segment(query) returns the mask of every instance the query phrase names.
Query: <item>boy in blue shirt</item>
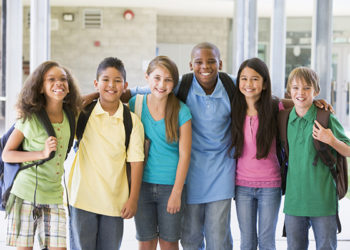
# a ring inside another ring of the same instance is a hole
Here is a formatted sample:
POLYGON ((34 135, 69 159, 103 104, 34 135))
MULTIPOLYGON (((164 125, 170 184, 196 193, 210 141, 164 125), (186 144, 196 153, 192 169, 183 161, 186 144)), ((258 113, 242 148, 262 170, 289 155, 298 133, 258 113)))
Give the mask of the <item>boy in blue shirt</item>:
MULTIPOLYGON (((231 106, 229 97, 217 73, 223 68, 219 50, 214 44, 204 42, 197 45, 192 49, 190 67, 194 75, 192 83, 187 98, 186 103, 192 113, 192 145, 191 160, 186 183, 187 187, 187 205, 185 211, 181 243, 184 250, 191 249, 205 249, 204 238, 206 243, 206 249, 219 250, 232 249, 232 239, 230 227, 231 200, 234 196, 235 188, 235 160, 228 153, 231 141, 230 125, 231 121, 231 106)), ((137 87, 131 90, 131 95, 146 93, 150 89, 137 87)), ((173 91, 178 93, 178 88, 173 91)))

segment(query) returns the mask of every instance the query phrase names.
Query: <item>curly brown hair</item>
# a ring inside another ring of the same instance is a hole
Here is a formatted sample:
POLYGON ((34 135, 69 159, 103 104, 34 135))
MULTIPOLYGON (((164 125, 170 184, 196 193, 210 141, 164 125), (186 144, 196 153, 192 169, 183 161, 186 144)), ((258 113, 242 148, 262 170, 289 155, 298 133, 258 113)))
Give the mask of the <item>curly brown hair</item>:
POLYGON ((46 61, 41 64, 34 70, 26 80, 21 91, 16 105, 18 112, 19 118, 23 118, 24 120, 28 118, 30 119, 32 115, 40 110, 46 106, 46 99, 44 95, 41 91, 43 87, 44 77, 47 72, 53 67, 58 67, 64 70, 66 74, 69 88, 69 92, 66 96, 63 101, 64 105, 71 109, 76 116, 81 108, 81 103, 82 103, 79 89, 74 78, 69 70, 55 61, 46 61))

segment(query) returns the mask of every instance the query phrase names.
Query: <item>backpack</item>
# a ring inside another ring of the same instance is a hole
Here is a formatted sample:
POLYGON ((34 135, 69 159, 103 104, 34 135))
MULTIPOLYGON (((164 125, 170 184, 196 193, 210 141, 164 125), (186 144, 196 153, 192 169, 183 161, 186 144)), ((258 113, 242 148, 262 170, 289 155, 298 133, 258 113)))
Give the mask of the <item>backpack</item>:
MULTIPOLYGON (((330 146, 318 140, 314 139, 313 141, 316 151, 317 152, 312 165, 316 166, 318 159, 321 159, 324 164, 328 167, 335 183, 337 196, 339 200, 343 198, 346 194, 348 189, 348 171, 347 162, 345 157, 338 153, 336 159, 330 150, 330 146)), ((282 149, 285 154, 284 158, 281 165, 282 189, 282 193, 285 194, 287 176, 288 166, 288 156, 289 152, 287 136, 287 128, 289 115, 292 109, 285 110, 280 110, 278 117, 278 121, 279 135, 282 149)), ((324 128, 328 128, 328 124, 330 112, 317 108, 317 112, 316 119, 324 128)), ((339 217, 338 212, 338 200, 336 207, 337 212, 336 215, 337 219, 338 233, 342 232, 341 231, 341 226, 339 217)))
MULTIPOLYGON (((83 136, 87 123, 92 112, 97 102, 95 99, 93 102, 86 106, 82 112, 80 113, 77 124, 76 135, 77 141, 75 145, 74 144, 74 149, 76 152, 78 148, 81 140, 83 136)), ((123 109, 123 121, 125 132, 125 146, 127 152, 127 150, 129 145, 131 132, 133 127, 130 109, 125 105, 123 104, 124 108, 123 109)), ((126 166, 126 170, 129 188, 130 191, 131 181, 131 167, 129 163, 127 162, 126 166)))
MULTIPOLYGON (((12 186, 16 177, 20 171, 27 169, 31 167, 41 165, 47 161, 51 160, 55 155, 55 151, 52 151, 49 157, 45 159, 36 161, 30 164, 25 165, 21 167, 21 163, 9 163, 3 162, 2 157, 2 153, 5 146, 7 142, 9 137, 13 131, 15 125, 13 124, 9 130, 1 137, 0 142, 0 200, 1 204, 0 206, 0 210, 5 210, 7 201, 9 197, 12 186)), ((53 127, 44 108, 36 113, 37 117, 47 133, 48 137, 51 136, 56 136, 53 127)), ((63 108, 65 112, 69 122, 70 126, 70 137, 67 151, 66 158, 72 146, 74 138, 75 124, 75 118, 73 112, 69 108, 64 105, 63 108)), ((23 150, 21 144, 17 150, 23 150)), ((35 196, 34 198, 34 205, 35 203, 35 196)))
MULTIPOLYGON (((193 73, 188 73, 184 75, 183 74, 178 91, 177 96, 183 103, 186 103, 186 100, 191 86, 193 81, 193 73)), ((219 77, 222 82, 225 89, 229 97, 230 101, 230 103, 232 103, 234 90, 235 86, 234 82, 228 74, 223 72, 219 72, 219 77)))

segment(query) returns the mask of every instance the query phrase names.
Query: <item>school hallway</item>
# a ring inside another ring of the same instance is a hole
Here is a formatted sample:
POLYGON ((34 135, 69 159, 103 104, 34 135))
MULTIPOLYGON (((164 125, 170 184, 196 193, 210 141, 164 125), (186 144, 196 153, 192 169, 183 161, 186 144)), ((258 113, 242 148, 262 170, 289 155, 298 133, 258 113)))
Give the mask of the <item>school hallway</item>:
MULTIPOLYGON (((340 217, 342 225, 342 233, 338 235, 338 250, 350 250, 350 199, 346 198, 340 201, 340 217)), ((138 245, 135 236, 135 228, 133 219, 124 221, 124 233, 122 245, 120 250, 137 250, 138 245)), ((283 214, 281 209, 280 211, 276 235, 276 246, 277 250, 282 250, 287 249, 286 239, 281 237, 282 231, 284 214, 283 214)), ((233 238, 234 249, 239 249, 240 242, 239 241, 239 230, 236 215, 234 203, 233 203, 232 210, 231 227, 233 238)), ((5 246, 6 228, 6 220, 4 220, 4 212, 0 212, 0 250, 10 250, 15 248, 5 246)), ((315 242, 311 240, 309 250, 315 249, 315 242)), ((310 239, 314 239, 313 238, 312 230, 310 230, 310 239)), ((37 242, 34 249, 39 250, 37 242)))
MULTIPOLYGON (((345 197, 340 201, 339 206, 339 216, 341 221, 342 227, 342 232, 338 236, 338 250, 350 250, 350 199, 345 197)), ((128 220, 124 220, 124 232, 121 250, 138 250, 138 245, 137 241, 135 237, 136 233, 135 227, 133 218, 128 220)), ((283 199, 282 197, 281 205, 277 227, 276 232, 276 250, 283 250, 287 249, 287 245, 286 238, 282 238, 282 232, 284 219, 283 208, 283 199)), ((240 234, 236 214, 234 201, 233 200, 231 211, 231 231, 233 239, 233 249, 237 250, 240 249, 240 234)), ((7 221, 4 219, 5 215, 4 212, 0 211, 0 250, 10 250, 16 248, 5 246, 6 230, 7 221)), ((74 153, 71 152, 69 155, 65 164, 66 173, 69 173, 69 169, 74 157, 74 153)), ((309 236, 310 240, 310 244, 309 249, 312 250, 316 249, 312 230, 310 228, 310 232, 309 236)), ((347 136, 350 137, 350 128, 347 126, 346 131, 347 136)), ((34 250, 38 250, 40 249, 38 244, 36 240, 34 250)), ((179 249, 182 249, 181 244, 179 249)), ((350 196, 348 190, 348 197, 350 196)))

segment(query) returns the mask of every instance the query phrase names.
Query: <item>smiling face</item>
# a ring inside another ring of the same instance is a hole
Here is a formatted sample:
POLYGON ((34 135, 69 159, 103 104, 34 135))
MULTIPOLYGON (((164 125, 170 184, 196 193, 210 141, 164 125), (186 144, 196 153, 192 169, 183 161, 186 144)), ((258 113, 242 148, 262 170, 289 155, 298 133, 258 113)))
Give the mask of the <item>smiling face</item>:
POLYGON ((222 68, 222 62, 217 54, 213 49, 207 48, 199 48, 192 52, 192 59, 190 63, 190 69, 193 70, 195 76, 197 80, 207 94, 211 94, 215 87, 219 70, 223 69, 222 68))
POLYGON ((54 66, 49 69, 45 74, 43 80, 43 85, 41 91, 45 96, 47 100, 53 100, 61 102, 69 92, 69 88, 67 76, 66 72, 61 68, 56 66, 54 66))
POLYGON ((171 74, 170 74, 169 70, 164 67, 160 66, 157 66, 150 74, 146 75, 146 79, 148 82, 151 90, 151 94, 155 97, 160 99, 165 98, 171 93, 174 87, 174 81, 171 74))
POLYGON ((264 84, 264 80, 262 76, 254 70, 252 68, 246 67, 245 67, 240 74, 239 79, 239 88, 241 93, 245 96, 246 100, 251 99, 255 102, 260 99, 261 93, 265 88, 264 84))
POLYGON ((100 96, 100 100, 101 104, 106 103, 114 103, 119 102, 120 97, 125 89, 127 88, 127 84, 128 83, 124 82, 124 78, 123 75, 115 68, 113 67, 109 67, 101 71, 97 80, 94 81, 94 85, 96 90, 99 92, 100 96))
POLYGON ((291 81, 290 90, 290 94, 294 104, 296 111, 299 116, 303 116, 308 110, 311 106, 313 102, 314 96, 315 98, 318 94, 312 85, 308 85, 303 79, 295 78, 291 81))

